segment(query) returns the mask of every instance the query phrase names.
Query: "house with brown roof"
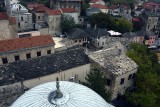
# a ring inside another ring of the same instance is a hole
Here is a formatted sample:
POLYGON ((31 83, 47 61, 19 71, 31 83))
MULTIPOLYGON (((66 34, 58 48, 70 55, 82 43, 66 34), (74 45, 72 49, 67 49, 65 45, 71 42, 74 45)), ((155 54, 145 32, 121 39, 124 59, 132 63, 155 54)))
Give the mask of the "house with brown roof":
POLYGON ((50 8, 54 9, 58 10, 56 9, 63 8, 74 8, 78 13, 80 16, 81 8, 81 4, 82 0, 50 0, 50 8))
POLYGON ((41 35, 39 36, 30 37, 18 38, 5 40, 1 40, 0 43, 0 65, 10 63, 21 60, 26 60, 32 58, 43 56, 54 53, 54 48, 55 44, 51 36, 52 35, 41 35))
POLYGON ((16 38, 18 34, 17 33, 16 21, 15 17, 8 16, 7 13, 3 12, 0 12, 0 40, 11 39, 12 38, 16 38))
POLYGON ((29 10, 33 10, 35 8, 40 6, 44 6, 44 4, 34 3, 29 3, 28 2, 27 7, 29 10))
POLYGON ((78 11, 73 8, 62 8, 60 9, 62 13, 64 16, 67 15, 68 15, 74 18, 75 23, 78 24, 79 23, 78 16, 79 18, 79 14, 78 11))
POLYGON ((39 30, 40 32, 40 34, 51 34, 49 35, 61 34, 60 24, 61 20, 61 14, 62 14, 60 10, 53 10, 45 6, 38 6, 34 8, 33 8, 32 12, 35 20, 32 22, 36 23, 35 25, 35 29, 39 30))
POLYGON ((101 10, 101 12, 106 13, 108 13, 108 7, 104 5, 100 4, 94 4, 89 7, 91 8, 97 8, 101 10))

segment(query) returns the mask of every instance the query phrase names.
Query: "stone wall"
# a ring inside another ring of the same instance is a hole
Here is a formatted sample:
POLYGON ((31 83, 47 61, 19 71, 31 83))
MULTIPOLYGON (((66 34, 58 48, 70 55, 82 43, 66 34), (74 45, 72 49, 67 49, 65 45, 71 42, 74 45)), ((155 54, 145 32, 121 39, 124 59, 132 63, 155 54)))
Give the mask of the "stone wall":
POLYGON ((14 62, 15 60, 15 56, 18 55, 19 55, 21 61, 22 60, 26 60, 27 58, 26 59, 26 54, 30 53, 31 54, 31 58, 36 58, 37 56, 37 52, 41 51, 41 56, 43 56, 47 55, 47 50, 51 50, 51 53, 54 53, 54 46, 49 46, 45 47, 41 47, 37 48, 38 47, 35 48, 22 50, 18 51, 20 50, 16 51, 17 50, 14 51, 1 54, 0 55, 0 59, 1 57, 0 61, 0 65, 4 64, 2 62, 2 58, 7 58, 8 59, 8 63, 14 62))
POLYGON ((39 31, 40 31, 40 35, 50 34, 49 33, 49 28, 40 28, 39 31))
POLYGON ((31 13, 25 13, 23 14, 15 14, 17 25, 18 31, 28 30, 29 29, 33 29, 32 15, 31 13))
POLYGON ((127 88, 132 88, 134 83, 134 79, 132 77, 129 81, 128 78, 130 74, 135 74, 137 72, 137 68, 135 69, 133 69, 133 70, 126 73, 122 75, 118 76, 116 76, 114 81, 112 82, 114 82, 113 87, 114 87, 112 91, 113 92, 112 95, 112 99, 116 99, 119 93, 119 95, 124 95, 127 90, 127 88), (124 80, 124 84, 121 85, 120 82, 122 78, 126 79, 124 80))
POLYGON ((12 24, 14 25, 9 25, 10 34, 10 38, 18 38, 18 35, 17 28, 16 24, 12 24))
POLYGON ((10 39, 10 34, 9 25, 9 21, 7 20, 0 20, 0 40, 10 39))
POLYGON ((47 20, 49 27, 49 34, 53 35, 57 34, 61 34, 60 24, 61 22, 61 15, 50 15, 49 17, 48 15, 48 20, 47 20))

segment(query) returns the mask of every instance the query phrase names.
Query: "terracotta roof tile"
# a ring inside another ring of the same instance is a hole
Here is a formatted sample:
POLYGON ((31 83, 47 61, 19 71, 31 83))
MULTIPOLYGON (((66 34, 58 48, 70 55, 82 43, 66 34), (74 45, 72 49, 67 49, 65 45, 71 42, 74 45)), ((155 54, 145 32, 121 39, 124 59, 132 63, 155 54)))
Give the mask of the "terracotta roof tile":
POLYGON ((65 13, 73 13, 78 12, 73 8, 61 8, 62 12, 65 13))
POLYGON ((7 13, 3 12, 0 12, 0 20, 8 20, 8 16, 7 13))
POLYGON ((91 0, 90 3, 95 3, 101 0, 91 0))
POLYGON ((49 45, 55 45, 55 44, 51 36, 52 35, 39 35, 41 36, 28 37, 22 38, 18 38, 6 40, 1 40, 0 43, 0 52, 4 52, 18 50, 22 49, 35 47, 49 45))
POLYGON ((38 12, 46 12, 49 8, 45 6, 39 6, 32 9, 35 11, 38 12))
POLYGON ((47 14, 50 15, 61 15, 62 14, 60 10, 57 10, 47 9, 47 14))
POLYGON ((108 7, 104 5, 98 4, 94 4, 89 7, 94 8, 104 9, 108 9, 108 7))
POLYGON ((28 5, 27 3, 27 8, 35 8, 39 6, 44 6, 44 4, 33 3, 29 3, 28 5))
POLYGON ((113 5, 108 7, 110 8, 108 9, 116 9, 120 7, 117 5, 113 5))
POLYGON ((16 18, 14 17, 9 17, 9 21, 10 25, 15 24, 16 24, 16 18))
POLYGON ((0 20, 9 20, 9 24, 12 25, 12 24, 16 24, 16 18, 15 17, 7 16, 9 15, 5 12, 0 12, 0 20))

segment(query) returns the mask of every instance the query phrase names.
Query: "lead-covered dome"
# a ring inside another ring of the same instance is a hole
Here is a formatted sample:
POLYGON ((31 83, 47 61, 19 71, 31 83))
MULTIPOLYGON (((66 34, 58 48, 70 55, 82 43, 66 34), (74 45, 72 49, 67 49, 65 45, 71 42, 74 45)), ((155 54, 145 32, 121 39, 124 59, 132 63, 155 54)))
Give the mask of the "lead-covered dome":
POLYGON ((43 84, 40 85, 33 88, 26 92, 13 103, 11 107, 114 107, 108 103, 100 96, 92 90, 88 88, 87 87, 76 83, 64 81, 60 81, 59 84, 60 88, 59 88, 61 92, 63 95, 58 98, 54 99, 53 99, 50 97, 55 95, 52 93, 56 91, 58 86, 57 86, 56 82, 51 82, 43 84))
POLYGON ((28 11, 23 5, 19 4, 14 4, 11 6, 11 10, 13 14, 20 13, 27 13, 28 11))

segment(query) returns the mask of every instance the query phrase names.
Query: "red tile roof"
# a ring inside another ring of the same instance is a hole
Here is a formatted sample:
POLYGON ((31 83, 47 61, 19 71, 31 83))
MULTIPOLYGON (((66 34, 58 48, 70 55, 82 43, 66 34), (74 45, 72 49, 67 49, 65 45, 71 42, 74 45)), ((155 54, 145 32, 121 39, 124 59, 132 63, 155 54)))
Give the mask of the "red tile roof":
POLYGON ((9 24, 12 25, 12 24, 16 24, 16 18, 15 17, 7 16, 9 15, 5 12, 0 12, 0 20, 9 20, 9 24))
POLYGON ((9 21, 10 25, 15 24, 16 24, 16 18, 14 17, 9 17, 9 21))
POLYGON ((49 8, 45 6, 39 6, 32 9, 35 11, 38 12, 46 12, 49 8))
POLYGON ((7 13, 3 12, 0 12, 0 20, 8 20, 8 16, 7 13))
POLYGON ((4 52, 17 50, 29 48, 41 46, 51 45, 55 45, 55 44, 51 36, 52 35, 39 35, 41 36, 28 37, 22 38, 18 38, 6 40, 1 40, 0 43, 0 52, 4 52))
POLYGON ((61 8, 62 12, 65 13, 73 13, 78 12, 73 8, 61 8))
POLYGON ((90 3, 95 3, 101 0, 91 0, 90 3))
POLYGON ((56 10, 48 9, 47 12, 48 15, 61 15, 62 14, 60 10, 56 10))
POLYGON ((104 9, 108 9, 108 7, 104 5, 98 4, 94 4, 89 7, 95 8, 104 9))
POLYGON ((113 5, 108 7, 110 9, 116 9, 120 7, 117 5, 113 5))
POLYGON ((139 18, 132 18, 132 21, 138 22, 141 21, 139 18))
POLYGON ((29 3, 28 5, 27 3, 27 8, 35 8, 39 6, 44 6, 44 4, 33 3, 29 3))

